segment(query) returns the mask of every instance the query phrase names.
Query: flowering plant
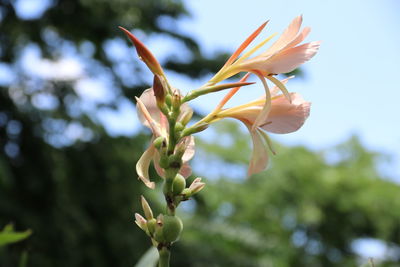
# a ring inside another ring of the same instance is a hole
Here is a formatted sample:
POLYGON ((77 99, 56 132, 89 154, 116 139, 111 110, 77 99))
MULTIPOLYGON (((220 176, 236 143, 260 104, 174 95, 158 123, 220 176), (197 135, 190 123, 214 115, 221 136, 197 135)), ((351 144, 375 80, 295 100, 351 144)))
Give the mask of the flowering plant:
POLYGON ((149 168, 152 161, 157 174, 164 179, 163 192, 166 202, 165 213, 154 216, 153 212, 145 198, 141 198, 144 215, 135 214, 136 223, 149 237, 159 253, 159 267, 169 266, 170 251, 172 244, 178 240, 183 228, 182 220, 176 215, 176 209, 182 201, 186 201, 203 189, 206 184, 197 177, 190 186, 186 187, 186 178, 191 175, 191 169, 188 163, 195 153, 195 144, 193 134, 203 131, 211 124, 225 118, 238 119, 249 129, 253 144, 253 151, 248 170, 249 176, 267 168, 269 151, 275 154, 268 136, 266 132, 283 134, 296 131, 301 127, 309 115, 310 103, 306 101, 297 93, 289 93, 285 85, 289 79, 281 81, 274 77, 278 74, 290 72, 314 56, 319 48, 320 42, 312 42, 299 45, 311 31, 307 26, 300 32, 302 16, 295 18, 275 43, 265 51, 253 57, 254 53, 263 47, 273 36, 269 37, 248 51, 243 53, 253 40, 261 33, 267 22, 262 25, 243 42, 222 67, 206 84, 183 96, 178 89, 171 86, 160 64, 144 44, 126 29, 121 28, 133 43, 140 58, 154 74, 153 86, 136 99, 139 120, 152 131, 152 141, 137 163, 136 170, 140 180, 150 189, 155 189, 155 183, 149 178, 149 168), (198 97, 226 89, 231 89, 215 108, 205 117, 189 126, 193 112, 187 103, 198 97), (225 104, 243 87, 254 83, 246 82, 251 74, 257 75, 263 85, 265 94, 261 98, 236 107, 224 108, 225 104), (241 72, 247 73, 240 81, 232 83, 219 83, 241 72), (274 84, 270 89, 268 81, 274 84))

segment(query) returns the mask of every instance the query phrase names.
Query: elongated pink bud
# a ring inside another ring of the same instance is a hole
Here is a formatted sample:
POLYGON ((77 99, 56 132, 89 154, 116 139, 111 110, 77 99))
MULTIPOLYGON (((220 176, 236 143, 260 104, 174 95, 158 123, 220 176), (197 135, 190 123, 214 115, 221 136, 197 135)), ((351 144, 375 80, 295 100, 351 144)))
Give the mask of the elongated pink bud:
POLYGON ((154 56, 146 46, 138 39, 131 33, 123 27, 119 27, 127 36, 133 43, 136 48, 136 50, 140 59, 144 61, 145 63, 153 73, 159 75, 164 76, 164 74, 161 66, 154 56))

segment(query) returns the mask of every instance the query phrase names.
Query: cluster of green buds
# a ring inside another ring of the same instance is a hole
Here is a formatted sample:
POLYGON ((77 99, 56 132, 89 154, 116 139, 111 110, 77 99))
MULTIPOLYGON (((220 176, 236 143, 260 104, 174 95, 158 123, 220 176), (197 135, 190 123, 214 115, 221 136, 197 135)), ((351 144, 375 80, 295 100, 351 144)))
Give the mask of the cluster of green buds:
POLYGON ((142 195, 141 201, 145 217, 144 217, 137 213, 135 213, 135 221, 138 226, 151 238, 153 244, 157 247, 162 247, 166 246, 168 247, 174 242, 178 240, 182 231, 183 227, 182 222, 180 218, 174 215, 166 215, 160 214, 155 218, 151 209, 148 203, 142 195))

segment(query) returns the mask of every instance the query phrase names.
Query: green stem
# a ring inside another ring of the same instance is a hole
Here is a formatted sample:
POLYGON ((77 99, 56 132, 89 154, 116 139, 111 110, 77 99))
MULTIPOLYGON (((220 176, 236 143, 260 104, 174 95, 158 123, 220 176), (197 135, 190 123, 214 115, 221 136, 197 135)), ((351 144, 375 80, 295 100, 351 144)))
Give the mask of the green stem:
POLYGON ((167 151, 168 155, 172 154, 174 151, 176 143, 175 130, 175 126, 176 122, 175 119, 171 118, 168 118, 169 124, 169 136, 168 149, 167 151))
POLYGON ((166 247, 162 247, 158 250, 159 252, 159 267, 169 267, 170 255, 170 250, 166 247))

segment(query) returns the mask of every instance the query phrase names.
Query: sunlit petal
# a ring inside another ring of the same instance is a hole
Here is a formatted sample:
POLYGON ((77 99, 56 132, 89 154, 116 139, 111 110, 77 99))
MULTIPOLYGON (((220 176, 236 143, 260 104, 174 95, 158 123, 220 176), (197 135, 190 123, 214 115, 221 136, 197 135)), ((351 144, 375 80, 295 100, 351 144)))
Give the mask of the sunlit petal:
POLYGON ((248 170, 248 176, 258 173, 262 171, 267 167, 269 158, 268 152, 264 143, 261 135, 258 130, 253 131, 249 125, 245 124, 246 126, 249 130, 252 138, 253 146, 253 150, 248 170))
POLYGON ((292 103, 288 102, 283 96, 277 97, 272 100, 272 106, 268 116, 264 122, 265 124, 261 127, 267 131, 274 133, 283 134, 293 132, 299 129, 303 125, 305 121, 309 116, 311 103, 304 100, 300 95, 296 93, 291 94, 292 99, 292 103))
POLYGON ((151 182, 149 176, 149 167, 154 155, 156 151, 156 149, 151 145, 143 154, 140 158, 136 165, 136 171, 138 175, 138 178, 142 180, 145 185, 150 188, 154 190, 155 186, 154 182, 151 182))
POLYGON ((185 152, 182 157, 182 161, 185 163, 192 159, 195 153, 195 144, 194 137, 192 136, 187 136, 189 137, 184 137, 188 139, 188 141, 186 143, 186 148, 185 152))
POLYGON ((264 63, 261 68, 271 73, 288 73, 292 71, 298 67, 302 64, 311 59, 317 52, 320 46, 320 42, 316 41, 292 48, 290 48, 274 56, 264 63))

